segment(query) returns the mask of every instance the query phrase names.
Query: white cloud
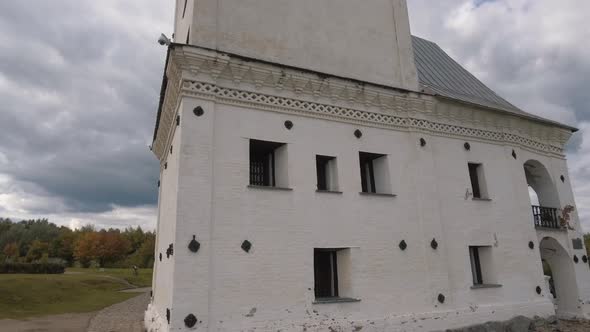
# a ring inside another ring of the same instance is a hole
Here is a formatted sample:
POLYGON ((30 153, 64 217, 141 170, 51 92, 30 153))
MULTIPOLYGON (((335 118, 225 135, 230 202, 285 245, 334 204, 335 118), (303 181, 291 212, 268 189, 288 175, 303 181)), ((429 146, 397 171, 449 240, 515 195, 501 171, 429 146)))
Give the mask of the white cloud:
POLYGON ((587 180, 590 179, 590 122, 585 122, 580 124, 581 134, 583 135, 582 139, 582 143, 578 151, 568 156, 569 160, 570 175, 572 184, 574 191, 579 216, 584 228, 590 231, 590 181, 587 180))
POLYGON ((127 207, 113 206, 113 210, 100 213, 68 213, 54 216, 61 219, 63 223, 72 228, 78 228, 82 226, 90 224, 94 225, 98 228, 121 228, 141 226, 145 230, 154 230, 156 225, 157 208, 154 206, 147 206, 127 207))

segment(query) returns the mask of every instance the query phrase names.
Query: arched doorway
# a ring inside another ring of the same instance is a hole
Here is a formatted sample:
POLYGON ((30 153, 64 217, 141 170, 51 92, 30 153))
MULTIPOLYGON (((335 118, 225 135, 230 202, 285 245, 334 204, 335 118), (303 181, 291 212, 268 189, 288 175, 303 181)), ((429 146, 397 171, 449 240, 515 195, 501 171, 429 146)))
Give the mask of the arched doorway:
POLYGON ((550 283, 553 288, 546 296, 554 297, 554 301, 557 307, 556 311, 558 316, 567 317, 571 317, 577 315, 578 311, 578 292, 574 267, 573 262, 569 255, 562 245, 555 239, 551 237, 544 237, 539 246, 542 260, 544 263, 544 271, 545 275, 549 274, 552 279, 550 283))
POLYGON ((551 297, 552 302, 556 302, 555 300, 557 296, 555 290, 554 284, 553 273, 549 264, 546 260, 542 259, 542 262, 543 272, 546 279, 546 285, 548 289, 551 294, 552 298, 551 297))
POLYGON ((524 170, 527 183, 529 187, 529 196, 531 203, 534 222, 536 227, 549 228, 557 229, 562 228, 558 219, 558 211, 560 207, 560 203, 556 188, 549 173, 543 164, 535 160, 529 160, 524 165, 524 170))

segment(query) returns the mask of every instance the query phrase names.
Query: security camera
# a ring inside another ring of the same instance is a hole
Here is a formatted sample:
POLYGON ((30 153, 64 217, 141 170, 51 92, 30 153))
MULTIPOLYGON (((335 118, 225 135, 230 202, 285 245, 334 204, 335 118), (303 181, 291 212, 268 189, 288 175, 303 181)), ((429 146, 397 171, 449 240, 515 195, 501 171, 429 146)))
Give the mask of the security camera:
POLYGON ((165 35, 162 33, 158 39, 158 43, 163 46, 166 45, 170 45, 171 43, 170 39, 165 35))

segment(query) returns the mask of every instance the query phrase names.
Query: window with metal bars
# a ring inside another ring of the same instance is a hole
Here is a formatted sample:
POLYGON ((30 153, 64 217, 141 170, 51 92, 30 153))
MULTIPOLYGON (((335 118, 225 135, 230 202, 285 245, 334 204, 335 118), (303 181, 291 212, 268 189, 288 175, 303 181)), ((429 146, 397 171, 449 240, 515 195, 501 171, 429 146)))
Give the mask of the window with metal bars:
POLYGON ((314 251, 314 268, 315 290, 315 295, 316 299, 327 298, 334 298, 339 296, 338 282, 337 251, 336 249, 316 249, 314 251))
POLYGON ((273 187, 277 186, 276 176, 277 156, 277 149, 285 145, 282 143, 257 140, 250 140, 250 185, 273 187))

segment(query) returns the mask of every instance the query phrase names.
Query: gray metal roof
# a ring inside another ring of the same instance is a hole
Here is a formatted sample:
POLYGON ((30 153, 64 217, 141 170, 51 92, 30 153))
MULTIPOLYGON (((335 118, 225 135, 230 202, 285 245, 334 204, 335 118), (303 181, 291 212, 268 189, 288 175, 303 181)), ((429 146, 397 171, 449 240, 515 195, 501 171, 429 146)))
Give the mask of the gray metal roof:
POLYGON ((538 120, 552 124, 556 124, 569 129, 576 130, 574 128, 530 114, 513 105, 498 95, 455 61, 435 43, 412 35, 416 67, 417 67, 419 82, 423 90, 439 96, 486 107, 510 113, 519 116, 538 120))

